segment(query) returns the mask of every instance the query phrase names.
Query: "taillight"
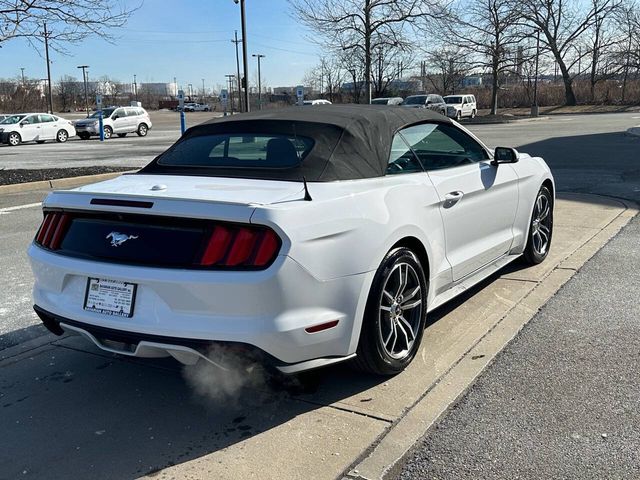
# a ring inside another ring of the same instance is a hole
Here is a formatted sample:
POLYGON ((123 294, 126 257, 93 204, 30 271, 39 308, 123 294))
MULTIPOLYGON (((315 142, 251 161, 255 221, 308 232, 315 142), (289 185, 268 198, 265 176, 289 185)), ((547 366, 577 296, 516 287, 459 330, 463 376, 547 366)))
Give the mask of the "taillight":
POLYGON ((49 212, 45 214, 43 222, 35 237, 35 242, 44 247, 53 250, 59 249, 70 222, 69 214, 60 212, 49 212))
POLYGON ((281 242, 277 235, 270 229, 266 227, 249 225, 247 226, 217 225, 211 233, 199 263, 201 266, 220 267, 253 268, 265 268, 271 264, 277 255, 281 242))

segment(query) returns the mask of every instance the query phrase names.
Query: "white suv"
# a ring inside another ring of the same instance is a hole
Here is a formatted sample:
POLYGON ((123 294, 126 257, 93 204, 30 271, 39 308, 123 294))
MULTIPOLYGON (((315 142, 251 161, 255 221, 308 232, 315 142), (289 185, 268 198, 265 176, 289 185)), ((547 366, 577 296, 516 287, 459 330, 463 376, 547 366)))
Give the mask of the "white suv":
POLYGON ((450 95, 443 97, 447 105, 447 116, 455 119, 459 121, 464 117, 474 118, 477 112, 477 108, 475 96, 470 94, 463 94, 459 95, 450 95))
MULTIPOLYGON (((120 137, 124 137, 129 133, 135 133, 139 136, 144 137, 152 127, 152 123, 148 114, 142 107, 110 107, 103 109, 104 138, 109 139, 114 133, 120 137)), ((99 114, 96 112, 89 117, 75 122, 75 126, 78 136, 84 140, 88 139, 92 136, 99 135, 99 114)))

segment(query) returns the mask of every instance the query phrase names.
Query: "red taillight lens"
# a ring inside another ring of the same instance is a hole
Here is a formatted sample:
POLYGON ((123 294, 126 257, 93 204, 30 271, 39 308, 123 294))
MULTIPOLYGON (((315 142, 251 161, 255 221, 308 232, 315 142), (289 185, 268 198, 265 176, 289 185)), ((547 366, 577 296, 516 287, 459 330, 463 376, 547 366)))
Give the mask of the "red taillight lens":
POLYGON ((50 212, 45 214, 43 222, 35 238, 36 243, 46 248, 54 250, 59 249, 70 222, 70 218, 68 214, 59 212, 56 213, 50 212))
POLYGON ((222 267, 244 267, 248 268, 267 267, 275 258, 280 247, 280 240, 274 232, 266 227, 246 226, 239 227, 233 226, 218 226, 213 229, 199 263, 201 266, 222 267))

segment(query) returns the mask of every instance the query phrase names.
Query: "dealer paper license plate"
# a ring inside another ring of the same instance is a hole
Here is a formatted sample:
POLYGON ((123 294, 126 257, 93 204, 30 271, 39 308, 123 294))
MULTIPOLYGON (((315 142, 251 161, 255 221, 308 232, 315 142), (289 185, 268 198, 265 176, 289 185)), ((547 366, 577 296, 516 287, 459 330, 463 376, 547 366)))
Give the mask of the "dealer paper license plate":
POLYGON ((137 285, 133 283, 105 279, 93 278, 88 278, 84 306, 85 310, 113 316, 128 317, 133 317, 133 312, 137 285))

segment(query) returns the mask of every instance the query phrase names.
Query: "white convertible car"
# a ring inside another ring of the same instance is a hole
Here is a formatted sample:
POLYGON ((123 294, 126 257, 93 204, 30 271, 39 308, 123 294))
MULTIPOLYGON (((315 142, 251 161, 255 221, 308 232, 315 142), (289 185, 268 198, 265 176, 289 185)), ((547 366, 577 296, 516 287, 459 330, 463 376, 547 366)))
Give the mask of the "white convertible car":
POLYGON ((427 313, 519 257, 532 264, 542 262, 550 251, 555 183, 546 162, 508 148, 489 149, 457 123, 427 109, 336 105, 260 112, 216 119, 190 129, 171 147, 138 173, 68 191, 54 191, 43 201, 44 221, 28 251, 35 277, 34 308, 50 332, 79 332, 104 350, 138 357, 171 356, 188 365, 205 358, 212 344, 259 353, 265 362, 288 374, 351 359, 361 368, 379 374, 396 374, 406 367, 419 349, 427 313))

